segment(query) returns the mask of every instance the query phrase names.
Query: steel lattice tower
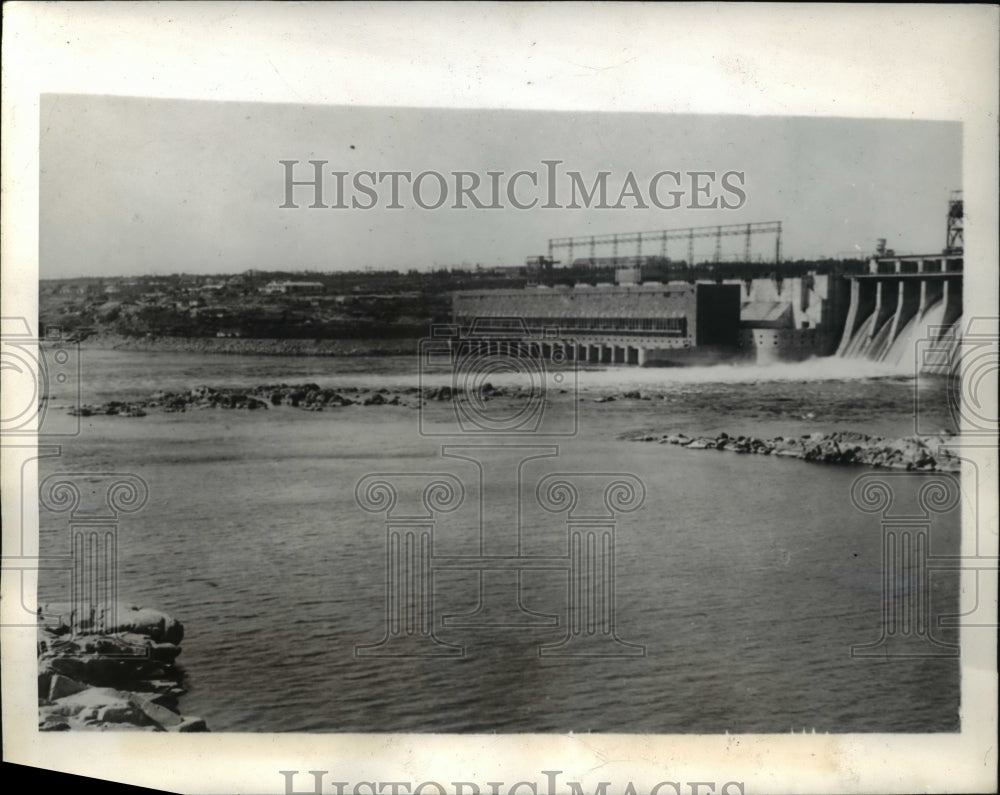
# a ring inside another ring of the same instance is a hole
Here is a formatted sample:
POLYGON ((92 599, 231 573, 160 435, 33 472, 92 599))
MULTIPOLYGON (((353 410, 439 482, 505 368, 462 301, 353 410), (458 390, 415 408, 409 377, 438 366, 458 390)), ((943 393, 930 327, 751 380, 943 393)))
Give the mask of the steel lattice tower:
POLYGON ((962 253, 964 245, 963 226, 963 204, 962 191, 952 191, 949 200, 947 226, 947 236, 945 254, 962 253))

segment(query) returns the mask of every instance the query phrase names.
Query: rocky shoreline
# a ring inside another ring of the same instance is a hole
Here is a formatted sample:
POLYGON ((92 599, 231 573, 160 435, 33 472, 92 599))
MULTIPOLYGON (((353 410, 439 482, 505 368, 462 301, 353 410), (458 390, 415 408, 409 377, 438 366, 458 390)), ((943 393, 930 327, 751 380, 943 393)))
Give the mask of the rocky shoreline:
POLYGON ((101 612, 82 621, 70 604, 50 603, 38 607, 38 731, 64 731, 71 730, 104 731, 127 730, 182 732, 208 732, 203 718, 180 714, 178 700, 184 693, 183 672, 175 663, 183 636, 183 627, 177 620, 160 611, 124 603, 117 604, 112 617, 101 612))
POLYGON ((945 447, 951 436, 915 436, 900 438, 888 438, 847 431, 827 433, 814 433, 800 436, 764 438, 748 436, 732 436, 724 432, 714 436, 691 437, 681 433, 652 433, 640 431, 623 436, 626 440, 676 445, 691 450, 713 450, 747 454, 768 455, 795 458, 811 462, 841 465, 857 465, 913 471, 959 472, 961 460, 945 447))
MULTIPOLYGON (((463 390, 446 386, 427 388, 410 387, 393 389, 382 388, 376 389, 356 387, 321 388, 316 383, 290 384, 281 383, 254 386, 250 388, 199 386, 183 392, 158 391, 146 398, 130 401, 111 401, 101 404, 85 404, 68 412, 75 416, 103 415, 127 417, 143 417, 151 409, 166 412, 179 412, 202 409, 266 410, 270 407, 287 406, 310 411, 320 411, 351 406, 403 406, 415 408, 426 402, 450 400, 463 390)), ((484 400, 501 397, 517 397, 521 392, 517 388, 507 389, 485 384, 477 394, 484 400)))

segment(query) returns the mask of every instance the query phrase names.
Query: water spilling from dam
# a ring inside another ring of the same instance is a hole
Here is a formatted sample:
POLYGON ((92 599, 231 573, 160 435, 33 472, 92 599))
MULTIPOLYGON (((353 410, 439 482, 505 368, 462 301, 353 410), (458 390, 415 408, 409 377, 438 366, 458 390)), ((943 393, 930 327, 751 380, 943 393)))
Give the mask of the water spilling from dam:
POLYGON ((912 368, 912 372, 948 373, 951 368, 956 350, 961 343, 962 309, 962 256, 958 254, 934 255, 874 258, 867 273, 850 276, 851 298, 837 354, 838 358, 886 363, 889 367, 912 368))

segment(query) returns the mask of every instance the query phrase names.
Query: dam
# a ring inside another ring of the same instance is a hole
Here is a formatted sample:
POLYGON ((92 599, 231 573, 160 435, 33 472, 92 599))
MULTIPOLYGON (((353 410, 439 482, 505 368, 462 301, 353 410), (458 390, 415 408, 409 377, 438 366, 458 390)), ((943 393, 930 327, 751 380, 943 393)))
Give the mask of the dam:
POLYGON ((922 341, 938 345, 942 360, 938 363, 921 362, 921 371, 946 373, 953 351, 959 346, 962 315, 962 280, 963 258, 960 253, 935 255, 882 256, 871 259, 867 273, 854 275, 850 280, 851 297, 842 337, 836 355, 845 358, 856 358, 882 362, 897 366, 915 360, 916 345, 922 341))
POLYGON ((946 248, 939 254, 895 254, 880 240, 870 259, 781 262, 781 222, 771 222, 549 240, 549 256, 531 257, 527 263, 528 285, 522 289, 459 291, 452 294, 452 316, 457 336, 487 354, 534 355, 591 364, 674 366, 731 362, 771 363, 829 356, 883 362, 897 368, 914 361, 918 342, 943 346, 941 361, 917 365, 922 372, 946 372, 948 356, 959 345, 962 314, 962 274, 961 199, 954 196, 949 204, 946 248), (774 236, 773 256, 752 258, 751 243, 755 235, 774 236), (715 246, 714 258, 693 265, 695 240, 706 239, 715 246), (743 257, 724 262, 721 244, 730 237, 743 244, 743 257), (665 256, 668 244, 676 239, 687 245, 687 261, 675 262, 665 256), (571 258, 561 280, 556 276, 554 251, 567 248, 571 258), (658 257, 642 253, 652 243, 660 246, 658 257), (572 252, 587 250, 589 257, 572 259, 572 252), (596 256, 601 246, 611 248, 610 256, 596 256), (633 246, 633 253, 621 256, 625 246, 633 246))

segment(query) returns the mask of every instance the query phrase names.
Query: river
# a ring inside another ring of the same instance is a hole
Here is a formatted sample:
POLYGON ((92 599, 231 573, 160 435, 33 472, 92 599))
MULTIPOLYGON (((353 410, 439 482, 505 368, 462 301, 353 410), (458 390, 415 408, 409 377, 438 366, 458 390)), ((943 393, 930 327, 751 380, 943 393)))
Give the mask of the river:
MULTIPOLYGON (((908 659, 852 657, 851 647, 879 639, 882 616, 882 540, 878 517, 855 509, 849 497, 854 480, 870 470, 620 441, 620 434, 638 429, 768 436, 847 430, 894 436, 914 433, 914 390, 920 390, 921 425, 949 426, 942 379, 915 379, 862 362, 819 360, 792 365, 663 369, 609 368, 546 374, 546 422, 575 432, 565 436, 442 435, 455 423, 446 403, 420 410, 398 406, 351 406, 314 413, 282 405, 264 411, 210 410, 82 419, 81 433, 40 464, 40 478, 54 472, 111 472, 136 474, 148 484, 149 500, 140 513, 123 517, 118 532, 118 592, 128 601, 165 610, 184 623, 185 714, 201 715, 215 732, 596 732, 653 733, 917 732, 958 730, 959 660, 943 657, 908 659), (521 573, 522 606, 559 622, 543 627, 442 625, 441 616, 468 613, 476 604, 480 575, 467 569, 434 572, 434 633, 441 642, 466 649, 461 657, 369 657, 354 652, 385 635, 386 539, 384 517, 360 510, 354 487, 368 473, 449 472, 466 485, 465 503, 435 527, 434 555, 474 554, 481 522, 486 539, 515 533, 520 511, 526 554, 553 555, 566 546, 565 518, 537 510, 533 486, 547 473, 562 472, 630 473, 646 488, 643 507, 616 518, 614 632, 644 655, 539 657, 538 647, 560 642, 569 620, 566 571, 534 570, 521 573), (442 456, 441 444, 556 445, 558 454, 524 464, 520 492, 514 468, 479 487, 472 462, 442 456), (491 494, 481 519, 478 512, 483 490, 491 494)), ((419 383, 413 358, 293 358, 83 350, 81 392, 84 403, 141 397, 158 390, 308 381, 324 386, 402 387, 419 383)), ((960 540, 958 511, 938 517, 931 529, 932 554, 956 554, 960 540)), ((42 554, 68 553, 66 517, 41 512, 42 554)), ((958 574, 931 578, 934 611, 957 611, 958 574)), ((67 599, 67 582, 47 573, 40 583, 39 601, 67 599)), ((901 501, 913 503, 925 474, 895 478, 901 501)), ((448 373, 435 369, 424 383, 448 384, 448 373)), ((65 411, 70 393, 54 396, 51 411, 65 411)), ((955 633, 935 629, 940 640, 956 642, 955 633)))

